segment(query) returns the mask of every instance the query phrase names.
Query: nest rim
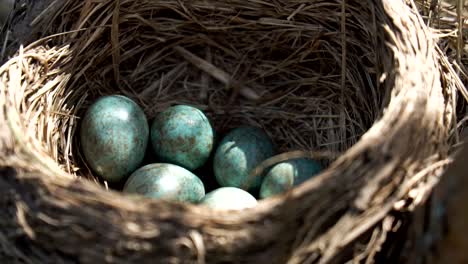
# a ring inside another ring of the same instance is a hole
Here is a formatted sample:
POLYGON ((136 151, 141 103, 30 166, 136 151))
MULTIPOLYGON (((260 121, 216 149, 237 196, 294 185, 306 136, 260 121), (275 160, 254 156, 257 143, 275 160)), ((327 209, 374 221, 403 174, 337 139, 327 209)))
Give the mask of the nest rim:
MULTIPOLYGON (((18 160, 9 156, 0 160, 1 167, 7 165, 39 172, 43 178, 38 178, 24 170, 23 181, 29 177, 39 179, 43 183, 41 187, 49 191, 62 188, 70 188, 73 183, 77 185, 76 189, 82 192, 98 194, 91 197, 104 199, 98 203, 115 210, 121 209, 127 213, 135 215, 150 209, 160 209, 166 212, 171 208, 180 213, 201 218, 192 222, 179 219, 175 225, 183 226, 182 230, 199 229, 210 224, 220 225, 221 229, 227 228, 234 223, 243 223, 290 214, 294 215, 286 225, 290 225, 309 210, 314 211, 308 207, 303 209, 304 202, 317 200, 318 194, 325 194, 317 190, 323 187, 329 191, 338 188, 329 182, 338 177, 337 172, 345 168, 360 172, 361 177, 371 179, 389 178, 384 170, 397 171, 402 183, 407 183, 403 173, 395 169, 399 163, 406 159, 410 160, 414 159, 415 167, 409 166, 409 171, 417 172, 421 165, 430 161, 435 152, 439 155, 435 160, 444 160, 449 139, 446 135, 449 128, 443 129, 436 126, 443 124, 454 125, 450 122, 453 113, 445 99, 442 91, 429 92, 422 89, 420 84, 414 84, 417 88, 405 86, 401 81, 401 74, 406 72, 403 66, 406 59, 421 60, 428 64, 432 63, 437 66, 427 66, 427 71, 420 74, 426 77, 432 71, 438 70, 430 80, 424 80, 423 85, 429 84, 438 89, 443 89, 439 80, 444 79, 448 82, 446 88, 456 90, 459 86, 453 83, 456 78, 449 74, 444 75, 438 62, 440 55, 431 50, 430 55, 424 56, 410 50, 416 43, 403 32, 387 31, 388 39, 398 42, 393 48, 400 48, 403 54, 398 54, 389 62, 383 63, 389 74, 393 73, 395 79, 389 82, 392 88, 402 85, 402 87, 383 92, 383 97, 392 96, 382 116, 358 142, 331 164, 330 168, 317 177, 285 195, 263 201, 257 207, 240 213, 227 219, 228 213, 215 213, 195 206, 178 204, 169 202, 149 201, 139 198, 122 198, 118 193, 104 191, 95 185, 78 181, 71 174, 67 173, 51 159, 42 159, 46 153, 51 151, 34 145, 28 150, 31 141, 37 140, 21 133, 22 128, 17 122, 22 118, 20 114, 4 108, 2 114, 4 119, 9 121, 7 140, 5 149, 12 153, 21 154, 23 158, 18 160), (443 142, 436 142, 437 147, 426 147, 413 157, 408 148, 408 144, 415 139, 411 135, 407 135, 408 131, 418 131, 422 129, 412 122, 426 122, 433 119, 437 116, 437 125, 424 125, 429 131, 434 131, 435 135, 422 135, 422 139, 444 138, 443 142), (380 174, 376 176, 369 176, 354 166, 351 158, 355 158, 354 164, 365 164, 367 158, 378 167, 380 174), (367 157, 370 153, 383 153, 387 155, 380 160, 367 157), (446 106, 444 110, 427 108, 429 99, 433 104, 446 106), (393 140, 386 142, 380 138, 382 131, 388 132, 387 137, 393 140), (407 120, 400 123, 395 121, 394 115, 399 115, 407 120), (31 158, 39 163, 31 166, 25 159, 31 158), (396 151, 392 148, 404 150, 399 157, 394 157, 396 151), (393 60, 397 60, 401 65, 393 66, 393 60), (381 149, 376 150, 375 144, 382 144, 381 149), (422 110, 414 110, 418 107, 426 107, 422 110), (316 195, 310 195, 313 190, 317 191, 316 195), (402 136, 401 143, 395 139, 402 136), (274 210, 281 210, 281 213, 275 213, 274 210), (405 102, 406 106, 397 106, 405 102), (13 144, 12 138, 17 139, 13 144), (116 201, 121 204, 116 206, 116 201)), ((427 39, 429 46, 433 45, 430 35, 413 13, 401 3, 391 8, 391 1, 382 1, 384 10, 388 13, 398 13, 402 9, 409 13, 410 21, 421 27, 422 31, 417 33, 424 43, 427 39)), ((42 61, 42 57, 29 53, 39 42, 20 51, 19 55, 5 64, 0 69, 0 76, 7 74, 11 66, 25 58, 42 61)), ((5 96, 8 92, 7 85, 2 84, 0 96, 2 104, 16 105, 17 95, 5 96)), ((354 201, 354 206, 365 211, 372 207, 366 199, 362 200, 344 191, 344 197, 348 197, 354 201)), ((308 251, 297 240, 294 245, 299 249, 291 255, 301 260, 308 251)), ((406 197, 404 184, 394 193, 387 194, 391 199, 384 201, 387 205, 396 197, 406 197)), ((323 233, 317 231, 308 238, 305 234, 302 242, 322 238, 323 233)), ((391 22, 395 28, 403 27, 401 23, 408 18, 398 18, 392 17, 391 22)), ((67 47, 58 47, 54 52, 59 55, 66 54, 67 47)), ((92 205, 95 201, 84 198, 84 204, 92 205)), ((118 60, 119 54, 111 53, 112 61, 118 60)), ((190 255, 195 251, 200 255, 200 250, 196 248, 190 248, 190 255)), ((307 153, 305 154, 328 156, 324 153, 307 153)), ((217 251, 207 248, 208 252, 216 255, 217 251)), ((50 48, 38 47, 47 53, 47 49, 55 49, 56 47, 50 48)), ((376 104, 380 108, 386 99, 381 99, 381 103, 376 104)), ((178 250, 168 248, 168 252, 174 253, 178 250)), ((164 221, 162 216, 157 216, 158 221, 164 221)), ((55 157, 61 154, 57 151, 53 151, 55 157)), ((84 100, 76 100, 80 104, 85 104, 84 100)), ((268 240, 268 235, 263 235, 262 239, 268 240)), ((69 194, 78 192, 72 188, 69 194)), ((343 208, 338 204, 335 211, 343 208)), ((25 79, 34 77, 28 76, 26 70, 25 79)), ((349 172, 345 177, 352 179, 349 172)), ((73 167, 69 167, 69 171, 73 171, 73 167)), ((114 76, 118 80, 122 77, 114 76)), ((152 239, 158 236, 153 235, 152 239)))

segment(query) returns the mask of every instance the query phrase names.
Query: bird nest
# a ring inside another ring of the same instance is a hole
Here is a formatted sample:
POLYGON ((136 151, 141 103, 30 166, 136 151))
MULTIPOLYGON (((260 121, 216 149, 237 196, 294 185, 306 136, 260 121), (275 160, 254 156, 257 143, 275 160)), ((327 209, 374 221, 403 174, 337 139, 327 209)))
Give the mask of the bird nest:
POLYGON ((201 0, 197 1, 163 0, 55 1, 33 21, 33 30, 41 39, 20 50, 0 68, 0 167, 3 175, 0 179, 1 207, 0 257, 24 263, 134 263, 256 263, 344 263, 348 261, 408 260, 416 247, 414 241, 429 229, 422 226, 418 236, 412 235, 414 211, 427 202, 457 138, 456 94, 461 82, 436 46, 435 39, 413 7, 402 1, 320 1, 201 0), (255 173, 279 160, 306 156, 320 159, 328 168, 319 175, 283 195, 261 201, 255 208, 237 212, 221 212, 195 205, 124 196, 92 173, 83 160, 77 135, 80 120, 89 105, 98 97, 106 94, 123 94, 139 102, 149 119, 172 104, 195 105, 207 114, 219 134, 241 125, 260 126, 268 133, 282 154, 266 161, 255 173))

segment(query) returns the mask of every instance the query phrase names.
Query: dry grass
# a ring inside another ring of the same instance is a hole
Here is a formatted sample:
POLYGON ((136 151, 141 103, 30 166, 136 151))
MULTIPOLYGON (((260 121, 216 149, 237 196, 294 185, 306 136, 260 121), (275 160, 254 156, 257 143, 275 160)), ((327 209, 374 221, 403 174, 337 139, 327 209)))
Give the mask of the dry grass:
POLYGON ((421 237, 405 231, 417 229, 403 216, 424 204, 445 165, 450 162, 448 155, 459 137, 456 93, 464 91, 460 79, 443 53, 437 49, 431 32, 417 13, 402 1, 322 1, 292 0, 288 1, 234 0, 218 1, 132 0, 79 1, 57 1, 32 22, 46 37, 24 49, 0 68, 0 124, 0 168, 11 168, 0 181, 1 205, 0 227, 8 226, 20 232, 0 232, 0 253, 31 263, 49 261, 114 262, 216 262, 341 263, 354 260, 371 262, 379 258, 395 260, 416 258, 425 252, 413 242, 421 237), (184 103, 203 108, 220 134, 242 123, 262 126, 276 143, 280 152, 289 151, 287 155, 318 155, 331 166, 319 176, 283 196, 263 201, 256 208, 235 214, 215 212, 202 207, 136 198, 130 198, 75 177, 84 176, 98 182, 82 161, 76 136, 79 118, 94 99, 109 93, 120 93, 132 97, 142 106, 149 118, 172 104, 184 103), (391 232, 399 232, 400 238, 387 238, 391 232))
MULTIPOLYGON (((384 105, 385 90, 378 87, 376 69, 372 65, 378 65, 376 54, 370 51, 379 45, 373 28, 366 28, 360 23, 347 24, 347 36, 335 30, 340 27, 341 3, 319 2, 305 6, 297 3, 285 4, 278 10, 272 9, 272 4, 254 1, 198 2, 178 6, 166 1, 121 1, 117 16, 112 16, 115 6, 111 1, 87 7, 85 2, 74 7, 82 10, 72 19, 63 19, 64 23, 73 22, 73 26, 62 24, 57 27, 88 30, 63 37, 74 43, 68 56, 74 57, 72 74, 69 86, 73 92, 67 100, 68 104, 79 110, 76 115, 98 96, 113 93, 121 93, 133 98, 142 106, 150 119, 158 112, 173 104, 192 104, 204 110, 220 134, 243 123, 263 127, 275 142, 280 153, 293 150, 342 152, 354 145, 380 114, 384 105), (342 62, 343 39, 349 53, 342 62), (322 17, 321 12, 328 12, 330 16, 322 17)), ((69 164, 67 171, 76 171, 78 148, 71 147, 73 133, 64 130, 59 139, 66 139, 58 150, 62 155, 54 155, 59 164, 69 164)), ((358 21, 365 21, 373 11, 371 6, 362 6, 363 10, 353 9, 347 11, 358 21)), ((57 142, 50 142, 49 149, 55 148, 57 142)), ((68 116, 75 109, 67 109, 68 116)))
POLYGON ((430 27, 434 28, 441 38, 439 44, 442 50, 449 57, 450 62, 454 64, 461 77, 466 83, 468 80, 468 38, 466 38, 468 31, 468 3, 464 0, 451 0, 423 1, 419 0, 418 3, 419 8, 426 22, 430 27))

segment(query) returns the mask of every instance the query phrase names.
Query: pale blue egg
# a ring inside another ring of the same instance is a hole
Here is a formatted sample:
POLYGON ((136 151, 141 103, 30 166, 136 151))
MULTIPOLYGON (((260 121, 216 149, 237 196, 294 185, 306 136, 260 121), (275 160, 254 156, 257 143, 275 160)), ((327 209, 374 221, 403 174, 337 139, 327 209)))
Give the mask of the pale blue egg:
POLYGON ((194 174, 186 169, 176 165, 164 163, 156 163, 147 165, 139 169, 132 174, 127 181, 124 187, 124 192, 129 193, 142 195, 150 198, 186 202, 197 202, 205 196, 205 189, 202 181, 194 174))
POLYGON ((208 119, 203 112, 196 108, 185 105, 178 105, 169 108, 156 116, 151 128, 151 137, 152 145, 156 155, 161 161, 176 164, 190 170, 194 170, 202 166, 209 158, 213 148, 214 142, 214 132, 208 119))
POLYGON ((262 183, 260 190, 260 197, 265 198, 282 193, 302 183, 316 175, 322 170, 322 166, 317 161, 310 159, 303 158, 299 159, 295 159, 279 163, 272 167, 266 175, 262 183))
POLYGON ((128 98, 120 95, 103 96, 89 107, 81 123, 80 140, 83 153, 89 167, 104 179, 110 182, 117 182, 122 180, 139 167, 144 157, 149 137, 149 130, 147 120, 143 111, 135 102, 128 98))
POLYGON ((274 155, 274 150, 273 143, 265 132, 259 128, 246 126, 232 130, 225 136, 219 145, 215 153, 213 165, 215 177, 220 185, 226 187, 235 187, 247 190, 259 187, 262 181, 261 176, 254 179, 250 179, 250 173, 255 167, 268 158, 274 155))
POLYGON ((202 199, 200 203, 214 209, 229 210, 239 210, 249 208, 256 206, 257 200, 249 193, 241 189, 233 187, 221 187, 209 193, 202 199))

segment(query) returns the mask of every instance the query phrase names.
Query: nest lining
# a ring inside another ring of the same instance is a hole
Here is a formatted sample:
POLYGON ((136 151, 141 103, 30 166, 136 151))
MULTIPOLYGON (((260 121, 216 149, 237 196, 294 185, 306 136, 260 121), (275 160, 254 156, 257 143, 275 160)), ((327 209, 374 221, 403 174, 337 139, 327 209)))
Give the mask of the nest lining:
POLYGON ((36 18, 36 25, 46 36, 55 33, 60 34, 40 41, 23 50, 0 68, 0 102, 4 107, 0 117, 7 122, 1 123, 0 166, 14 168, 8 177, 0 179, 0 188, 5 191, 3 213, 10 216, 0 221, 0 225, 9 225, 25 231, 18 236, 28 241, 22 245, 0 239, 6 254, 21 259, 43 260, 44 253, 64 263, 76 258, 84 262, 117 260, 150 262, 156 257, 165 262, 189 261, 236 262, 271 261, 299 263, 315 262, 330 263, 334 260, 373 259, 382 246, 389 255, 394 242, 384 240, 389 230, 402 224, 395 211, 408 210, 425 201, 444 163, 453 140, 451 131, 455 131, 452 95, 460 88, 450 66, 443 64, 443 56, 435 51, 432 37, 416 14, 402 2, 388 1, 234 1, 70 1, 53 3, 50 9, 55 16, 36 18), (80 116, 99 95, 120 93, 130 96, 143 106, 149 118, 173 103, 193 104, 205 110, 221 133, 240 124, 262 125, 284 152, 294 149, 345 152, 323 174, 286 195, 260 203, 256 208, 238 214, 216 213, 193 206, 128 198, 71 176, 85 176, 96 180, 81 161, 78 142, 74 141, 80 116), (90 242, 96 246, 92 249, 76 247, 90 242), (24 256, 30 247, 34 249, 32 256, 24 256), (400 201, 404 202, 398 210, 393 206, 400 201))
MULTIPOLYGON (((285 4, 276 6, 258 1, 197 2, 176 4, 164 1, 122 1, 116 12, 112 3, 102 4, 96 9, 83 9, 75 24, 86 31, 74 33, 70 54, 72 61, 67 66, 70 77, 66 89, 72 93, 66 100, 66 105, 75 107, 66 109, 64 114, 82 116, 85 109, 99 96, 116 93, 127 95, 141 104, 150 121, 159 112, 173 104, 189 104, 200 108, 206 112, 218 133, 222 134, 239 125, 253 125, 263 127, 278 146, 279 152, 300 150, 307 151, 329 151, 340 153, 354 145, 382 112, 385 96, 389 94, 377 81, 378 56, 372 50, 379 44, 376 29, 362 27, 365 20, 372 19, 372 6, 365 5, 347 10, 350 14, 346 28, 340 29, 340 4, 326 1, 304 6, 306 2, 285 4), (118 17, 102 15, 111 10, 118 13, 118 17), (343 44, 348 52, 342 60, 343 44)), ((66 164, 67 172, 73 172, 84 165, 79 154, 79 143, 73 137, 79 122, 69 120, 62 125, 74 133, 60 133, 61 142, 56 160, 59 164, 66 164)), ((92 178, 90 170, 82 170, 78 172, 92 178)), ((334 160, 324 159, 326 164, 334 160)))

